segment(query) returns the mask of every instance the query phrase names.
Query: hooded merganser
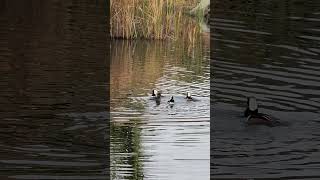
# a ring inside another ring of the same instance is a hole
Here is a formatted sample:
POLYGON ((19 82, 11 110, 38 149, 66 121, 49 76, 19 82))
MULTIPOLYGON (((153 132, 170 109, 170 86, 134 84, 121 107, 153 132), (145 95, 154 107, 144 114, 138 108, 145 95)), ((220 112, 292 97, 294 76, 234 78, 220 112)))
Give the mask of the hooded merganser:
POLYGON ((174 100, 173 96, 170 97, 172 98, 168 101, 169 105, 173 105, 174 104, 174 100))
POLYGON ((268 115, 260 113, 258 113, 258 105, 255 97, 248 97, 247 100, 247 107, 244 113, 244 116, 247 117, 247 123, 250 125, 261 125, 274 126, 280 123, 268 115))
POLYGON ((191 97, 191 95, 188 91, 187 93, 186 98, 188 101, 198 101, 198 99, 191 97))
POLYGON ((258 114, 258 105, 255 97, 247 97, 247 107, 244 113, 244 116, 247 117, 252 114, 258 114))
POLYGON ((152 94, 150 99, 151 99, 156 101, 156 105, 160 105, 161 97, 161 93, 160 92, 156 90, 152 90, 152 94))
POLYGON ((160 99, 159 98, 161 97, 161 93, 160 92, 156 90, 152 90, 152 98, 160 99))
POLYGON ((193 98, 192 98, 190 93, 188 92, 187 91, 186 99, 189 100, 193 100, 193 98))

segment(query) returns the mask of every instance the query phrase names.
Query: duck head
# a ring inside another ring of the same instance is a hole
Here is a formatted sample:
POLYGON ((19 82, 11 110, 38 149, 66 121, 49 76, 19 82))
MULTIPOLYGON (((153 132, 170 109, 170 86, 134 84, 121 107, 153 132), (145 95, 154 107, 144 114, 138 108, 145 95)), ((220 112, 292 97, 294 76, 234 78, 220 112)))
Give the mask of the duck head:
POLYGON ((186 97, 188 99, 192 99, 191 96, 191 95, 188 91, 186 97))
POLYGON ((153 89, 152 92, 152 96, 157 96, 155 95, 159 92, 158 91, 153 89))
POLYGON ((257 101, 255 97, 248 97, 247 100, 247 107, 244 114, 246 118, 247 117, 250 115, 259 113, 258 112, 258 106, 257 101))
POLYGON ((160 98, 161 96, 161 92, 160 92, 156 90, 152 90, 152 95, 153 97, 160 98))

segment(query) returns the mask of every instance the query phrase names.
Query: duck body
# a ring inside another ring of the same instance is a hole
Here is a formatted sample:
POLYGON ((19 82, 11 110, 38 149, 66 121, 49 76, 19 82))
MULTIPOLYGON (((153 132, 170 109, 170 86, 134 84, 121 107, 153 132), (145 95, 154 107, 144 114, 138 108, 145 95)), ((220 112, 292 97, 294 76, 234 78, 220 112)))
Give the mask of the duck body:
POLYGON ((174 104, 174 99, 172 95, 171 98, 168 102, 170 106, 173 106, 174 104))
POLYGON ((281 124, 274 118, 268 115, 261 113, 258 112, 258 105, 255 97, 248 97, 247 100, 247 107, 244 113, 244 116, 247 117, 247 121, 246 121, 248 125, 264 125, 272 127, 281 124))
POLYGON ((250 125, 264 125, 272 127, 279 125, 279 122, 277 121, 272 117, 268 115, 260 113, 255 113, 257 114, 252 114, 247 117, 247 124, 250 125))
POLYGON ((199 101, 197 99, 193 98, 189 92, 187 92, 187 94, 185 98, 188 100, 186 101, 199 101))

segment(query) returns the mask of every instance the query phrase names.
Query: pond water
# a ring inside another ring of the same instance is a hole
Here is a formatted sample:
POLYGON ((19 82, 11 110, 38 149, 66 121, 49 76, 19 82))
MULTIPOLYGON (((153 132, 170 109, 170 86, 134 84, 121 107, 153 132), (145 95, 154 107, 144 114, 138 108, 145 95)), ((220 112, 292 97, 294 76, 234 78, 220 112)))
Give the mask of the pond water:
POLYGON ((154 41, 128 41, 116 40, 112 43, 111 83, 111 179, 153 179, 157 180, 196 179, 209 179, 210 173, 210 98, 210 83, 209 46, 205 42, 201 41, 194 46, 180 42, 154 41), (152 89, 162 90, 163 95, 159 104, 150 99, 152 89), (188 101, 184 98, 188 91, 199 101, 188 101), (173 95, 176 103, 171 108, 167 102, 173 95))
POLYGON ((106 34, 104 30, 106 26, 104 16, 104 4, 94 3, 87 1, 31 1, 0 1, 0 8, 0 106, 0 179, 106 179, 109 175, 107 169, 109 167, 107 142, 105 138, 108 128, 108 117, 107 108, 108 90, 107 86, 108 80, 106 56, 106 34))
POLYGON ((213 94, 211 140, 211 173, 213 178, 298 178, 320 178, 320 136, 319 132, 320 124, 320 80, 320 30, 319 25, 320 1, 241 1, 237 2, 231 1, 214 1, 214 16, 211 20, 212 29, 213 63, 212 69, 214 77, 212 81, 213 94), (246 105, 246 96, 257 96, 260 111, 274 116, 287 124, 286 126, 273 127, 255 126, 249 127, 245 125, 242 115, 246 105))

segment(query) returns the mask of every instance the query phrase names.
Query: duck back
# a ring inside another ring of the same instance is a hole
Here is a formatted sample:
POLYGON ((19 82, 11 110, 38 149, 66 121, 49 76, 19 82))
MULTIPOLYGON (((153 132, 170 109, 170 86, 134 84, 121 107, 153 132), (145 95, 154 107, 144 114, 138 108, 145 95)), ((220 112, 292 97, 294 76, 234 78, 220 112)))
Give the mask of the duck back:
POLYGON ((280 125, 280 122, 276 120, 270 116, 265 114, 259 113, 257 114, 253 114, 249 116, 248 115, 247 123, 250 125, 264 125, 272 127, 280 125))

